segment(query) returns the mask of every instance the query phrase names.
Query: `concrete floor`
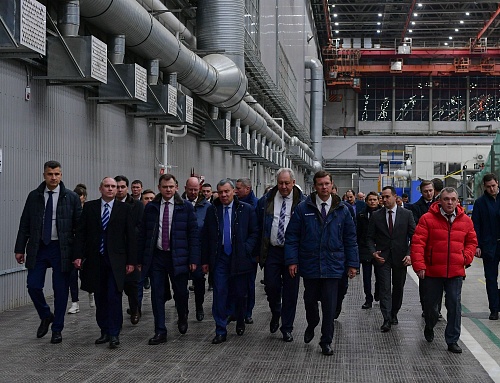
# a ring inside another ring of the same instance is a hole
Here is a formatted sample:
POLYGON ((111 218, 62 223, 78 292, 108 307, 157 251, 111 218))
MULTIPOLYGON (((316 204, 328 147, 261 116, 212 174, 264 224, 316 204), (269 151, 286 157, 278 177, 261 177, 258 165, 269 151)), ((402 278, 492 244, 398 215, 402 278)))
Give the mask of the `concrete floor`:
POLYGON ((93 309, 89 307, 86 293, 81 292, 80 313, 66 316, 63 343, 58 345, 49 344, 50 334, 41 339, 35 338, 39 320, 33 307, 29 305, 0 314, 0 326, 2 337, 0 344, 0 382, 261 382, 493 382, 500 382, 500 321, 489 321, 486 295, 481 260, 476 260, 468 271, 468 276, 464 284, 462 302, 464 307, 462 337, 463 354, 457 355, 447 352, 444 340, 444 320, 437 324, 435 341, 430 344, 425 341, 415 274, 411 270, 407 279, 403 307, 399 315, 399 324, 388 333, 381 333, 379 328, 383 320, 377 303, 371 310, 361 310, 363 299, 361 275, 351 281, 342 312, 335 326, 334 355, 327 358, 320 353, 318 327, 315 339, 309 344, 304 344, 302 339, 306 325, 302 294, 300 294, 293 343, 283 343, 279 330, 276 334, 269 334, 270 315, 263 286, 258 282, 263 275, 257 275, 256 304, 253 316, 255 323, 247 326, 245 334, 240 337, 235 334, 235 323, 228 325, 228 341, 220 345, 211 345, 215 327, 210 311, 212 296, 208 292, 205 304, 205 320, 198 323, 194 317, 194 301, 190 301, 191 310, 187 335, 178 334, 173 314, 174 310, 172 301, 167 303, 168 343, 157 346, 148 346, 147 341, 153 334, 153 318, 147 292, 141 322, 135 326, 131 325, 126 314, 119 349, 110 350, 105 346, 94 346, 94 341, 99 335, 93 309))

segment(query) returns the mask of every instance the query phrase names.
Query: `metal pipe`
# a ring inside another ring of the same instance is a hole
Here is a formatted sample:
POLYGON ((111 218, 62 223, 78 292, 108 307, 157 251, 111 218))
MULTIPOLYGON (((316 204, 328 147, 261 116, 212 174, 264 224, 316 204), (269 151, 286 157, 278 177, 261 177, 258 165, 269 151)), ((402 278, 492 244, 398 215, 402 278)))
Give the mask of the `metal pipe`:
POLYGON ((108 49, 108 58, 112 64, 123 64, 125 53, 125 35, 123 34, 117 35, 109 36, 107 45, 108 49))
POLYGON ((157 0, 137 0, 138 3, 151 12, 156 15, 157 19, 161 21, 166 28, 170 30, 174 34, 178 33, 191 48, 196 49, 197 45, 197 39, 185 25, 170 11, 168 9, 161 1, 157 0))
POLYGON ((78 36, 78 32, 80 24, 80 7, 79 0, 60 0, 58 6, 58 28, 62 36, 67 37, 78 36))
POLYGON ((305 68, 311 70, 311 103, 310 107, 311 111, 310 115, 311 135, 312 148, 314 153, 314 156, 317 161, 322 162, 322 135, 323 113, 323 67, 320 61, 316 58, 309 56, 305 56, 305 68))

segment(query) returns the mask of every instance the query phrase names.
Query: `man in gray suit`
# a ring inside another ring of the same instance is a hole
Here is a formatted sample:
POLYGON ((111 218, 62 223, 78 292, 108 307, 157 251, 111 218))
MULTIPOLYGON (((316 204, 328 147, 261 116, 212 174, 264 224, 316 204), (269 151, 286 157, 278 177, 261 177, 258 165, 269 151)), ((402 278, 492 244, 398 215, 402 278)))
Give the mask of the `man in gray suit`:
POLYGON ((378 270, 380 291, 380 306, 384 321, 381 327, 381 332, 387 332, 391 329, 391 325, 398 325, 397 315, 402 303, 404 286, 406 278, 406 269, 411 263, 409 252, 409 242, 415 230, 415 224, 412 212, 396 205, 396 190, 391 186, 385 186, 382 191, 382 197, 384 208, 374 212, 370 218, 367 239, 367 243, 370 251, 373 255, 378 270), (392 277, 392 294, 391 291, 391 275, 392 277))

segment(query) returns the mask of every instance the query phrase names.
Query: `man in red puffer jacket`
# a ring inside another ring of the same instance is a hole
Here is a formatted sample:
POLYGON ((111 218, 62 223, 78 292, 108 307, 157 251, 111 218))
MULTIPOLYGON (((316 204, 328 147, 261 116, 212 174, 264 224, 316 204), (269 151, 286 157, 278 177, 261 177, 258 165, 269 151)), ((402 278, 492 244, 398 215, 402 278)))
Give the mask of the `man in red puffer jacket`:
POLYGON ((438 203, 434 203, 426 214, 421 217, 412 238, 411 253, 412 266, 420 279, 426 279, 424 303, 425 324, 424 335, 426 340, 431 343, 434 338, 434 327, 438 320, 438 304, 445 290, 445 305, 447 309, 447 325, 445 331, 445 338, 449 351, 455 353, 461 353, 462 349, 457 344, 460 336, 461 320, 461 292, 463 279, 465 275, 465 267, 472 263, 477 245, 477 239, 471 219, 465 214, 463 208, 458 205, 458 194, 454 188, 448 187, 442 190, 438 203))

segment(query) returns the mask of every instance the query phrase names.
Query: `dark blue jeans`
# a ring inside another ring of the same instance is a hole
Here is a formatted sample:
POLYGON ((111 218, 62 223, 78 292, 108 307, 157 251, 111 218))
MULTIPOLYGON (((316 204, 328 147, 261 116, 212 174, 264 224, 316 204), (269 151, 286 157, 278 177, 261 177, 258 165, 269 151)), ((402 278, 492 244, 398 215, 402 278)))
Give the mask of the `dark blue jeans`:
POLYGON ((282 325, 280 329, 283 332, 292 332, 296 312, 296 308, 298 296, 300 277, 297 275, 294 279, 290 275, 288 269, 284 261, 284 247, 269 246, 269 249, 264 268, 264 272, 265 290, 271 311, 273 313, 281 316, 282 325))
POLYGON ((54 293, 54 321, 51 328, 53 332, 62 332, 64 325, 64 317, 66 310, 69 292, 69 280, 70 272, 61 272, 61 257, 59 241, 51 241, 47 246, 41 241, 34 268, 28 269, 27 282, 28 292, 41 319, 48 318, 51 314, 51 310, 47 303, 43 292, 46 272, 48 268, 52 268, 52 285, 54 293))
POLYGON ((497 241, 496 252, 492 258, 488 257, 483 257, 483 263, 486 285, 487 297, 488 295, 489 308, 491 312, 498 312, 500 308, 500 292, 498 288, 498 277, 500 257, 500 245, 497 241))
POLYGON ((334 316, 337 303, 337 298, 340 279, 329 278, 307 279, 303 278, 304 286, 304 299, 306 314, 306 318, 309 329, 314 329, 319 323, 320 319, 318 301, 321 301, 322 315, 321 335, 320 345, 332 344, 334 332, 334 316))
POLYGON ((439 313, 438 306, 442 299, 443 291, 445 292, 445 306, 447 310, 447 323, 445 331, 445 340, 447 344, 457 343, 460 337, 461 321, 461 293, 463 277, 445 278, 441 278, 425 277, 424 311, 426 327, 433 329, 437 322, 439 313))

